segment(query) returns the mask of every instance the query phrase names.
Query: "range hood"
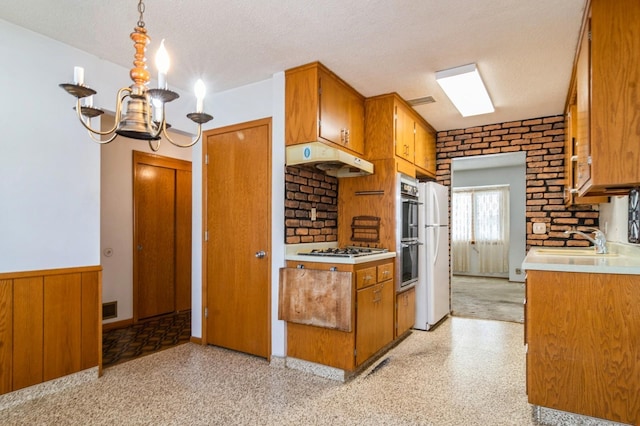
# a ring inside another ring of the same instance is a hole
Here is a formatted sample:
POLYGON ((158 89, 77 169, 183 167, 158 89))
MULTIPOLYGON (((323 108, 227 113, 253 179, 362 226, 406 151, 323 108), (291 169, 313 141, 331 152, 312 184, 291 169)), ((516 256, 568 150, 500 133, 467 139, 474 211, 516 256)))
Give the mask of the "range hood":
POLYGON ((304 144, 294 145, 286 147, 286 166, 301 165, 310 165, 322 170, 328 175, 339 178, 365 176, 373 173, 374 167, 372 163, 341 150, 327 145, 321 142, 313 142, 304 144))

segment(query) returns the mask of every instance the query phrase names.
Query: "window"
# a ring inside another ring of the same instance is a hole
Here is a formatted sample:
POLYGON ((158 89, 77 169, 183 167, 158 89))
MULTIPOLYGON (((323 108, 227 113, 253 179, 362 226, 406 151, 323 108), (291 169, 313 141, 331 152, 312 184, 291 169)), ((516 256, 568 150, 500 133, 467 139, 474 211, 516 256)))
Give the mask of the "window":
POLYGON ((509 221, 509 185, 501 186, 465 188, 454 188, 452 192, 452 250, 453 272, 471 272, 471 249, 477 253, 480 273, 508 273, 509 221))

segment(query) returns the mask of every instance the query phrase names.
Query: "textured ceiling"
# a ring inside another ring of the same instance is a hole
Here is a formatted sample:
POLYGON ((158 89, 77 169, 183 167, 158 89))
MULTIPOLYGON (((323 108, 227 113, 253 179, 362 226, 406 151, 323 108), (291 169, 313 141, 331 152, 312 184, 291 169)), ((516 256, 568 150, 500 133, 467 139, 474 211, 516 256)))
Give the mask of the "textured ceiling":
MULTIPOLYGON (((189 91, 197 78, 203 77, 211 94, 269 78, 276 72, 317 60, 321 61, 366 97, 396 91, 406 100, 433 95, 436 103, 415 107, 437 130, 447 130, 563 113, 585 0, 328 0, 309 2, 298 0, 147 0, 144 18, 151 41, 148 51, 149 68, 155 75, 154 55, 162 37, 171 56, 170 84, 189 91), (435 71, 476 62, 496 107, 495 113, 462 118, 435 82, 435 71)), ((130 69, 134 50, 129 35, 138 20, 137 0, 22 0, 1 2, 0 18, 43 34, 130 69)))

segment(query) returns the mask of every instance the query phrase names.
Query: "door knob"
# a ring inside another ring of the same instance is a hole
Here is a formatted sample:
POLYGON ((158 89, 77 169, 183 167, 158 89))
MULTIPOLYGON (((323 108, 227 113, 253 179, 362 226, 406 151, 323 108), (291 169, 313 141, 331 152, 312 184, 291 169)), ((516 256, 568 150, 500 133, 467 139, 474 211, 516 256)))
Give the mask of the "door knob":
POLYGON ((144 248, 143 247, 142 245, 137 245, 137 250, 140 251, 144 248))
POLYGON ((255 257, 260 259, 266 257, 266 252, 262 250, 259 251, 255 253, 255 257))

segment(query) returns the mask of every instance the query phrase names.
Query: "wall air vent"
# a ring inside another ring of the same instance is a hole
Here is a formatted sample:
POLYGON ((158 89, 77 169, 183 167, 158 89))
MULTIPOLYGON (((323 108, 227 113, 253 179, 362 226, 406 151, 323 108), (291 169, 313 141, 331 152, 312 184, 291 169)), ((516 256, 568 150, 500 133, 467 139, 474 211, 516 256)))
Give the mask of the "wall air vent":
POLYGON ((410 100, 407 101, 408 104, 413 107, 416 106, 433 103, 435 102, 435 99, 431 96, 425 96, 427 97, 418 98, 410 100))
POLYGON ((114 302, 109 302, 103 303, 102 308, 102 318, 103 320, 115 318, 117 317, 117 301, 112 301, 114 302))

